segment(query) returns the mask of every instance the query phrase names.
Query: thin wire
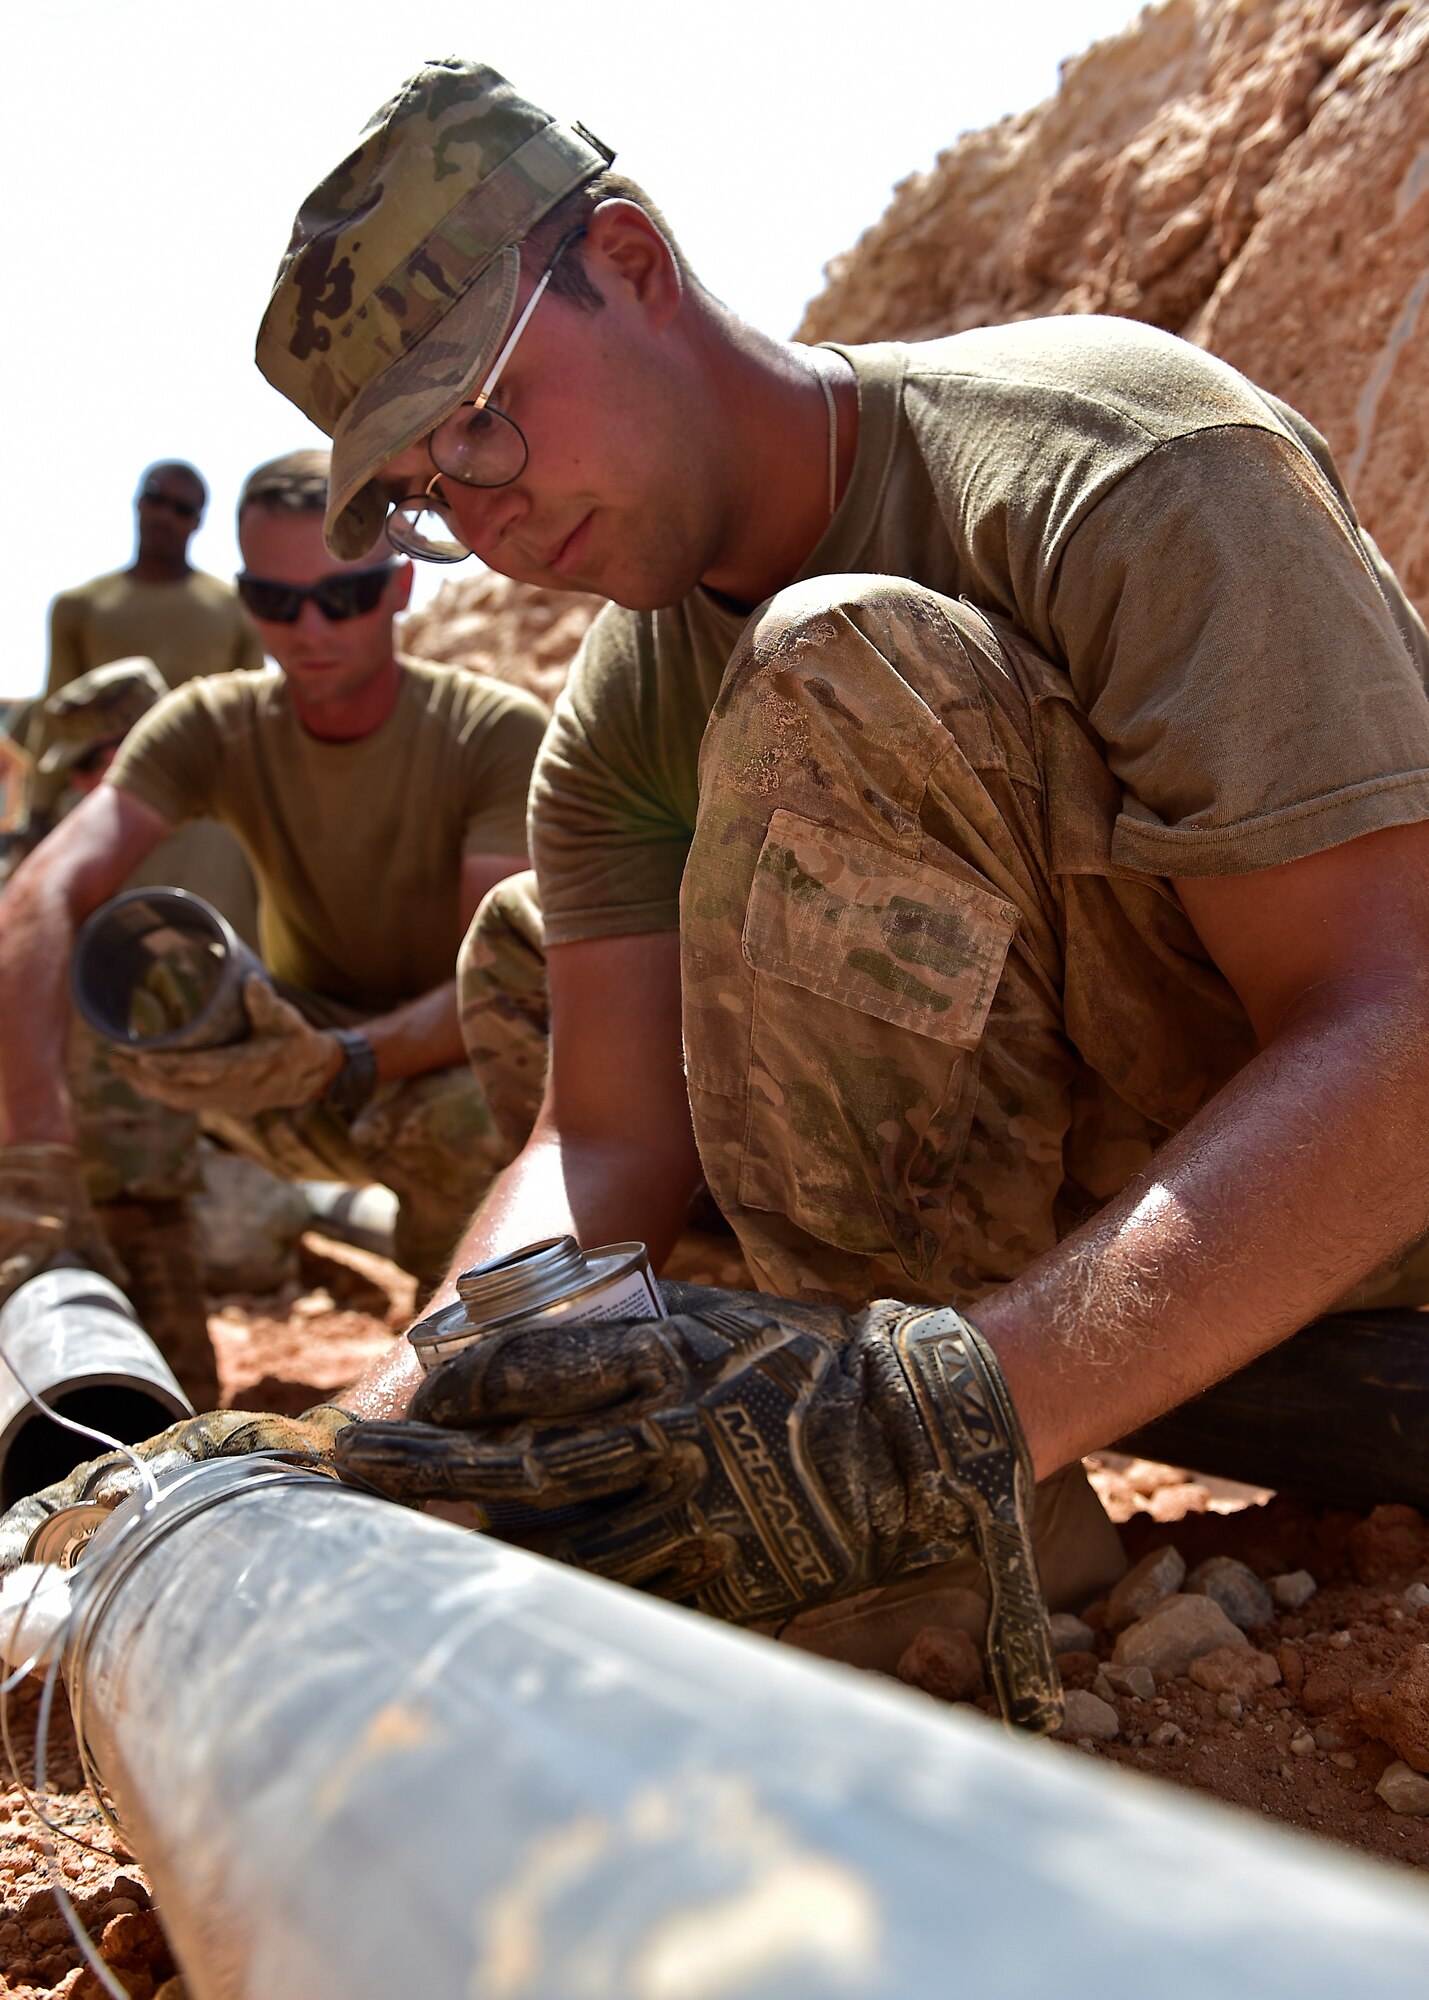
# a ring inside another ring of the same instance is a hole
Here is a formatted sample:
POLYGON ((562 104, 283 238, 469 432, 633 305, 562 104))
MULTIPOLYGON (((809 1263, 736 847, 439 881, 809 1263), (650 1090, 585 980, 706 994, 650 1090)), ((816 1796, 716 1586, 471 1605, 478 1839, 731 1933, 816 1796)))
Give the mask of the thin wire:
POLYGON ((151 1501, 159 1498, 158 1481, 149 1467, 128 1444, 101 1431, 62 1414, 45 1402, 24 1376, 9 1353, 0 1346, 0 1356, 30 1401, 55 1423, 75 1433, 105 1445, 123 1456, 138 1473, 148 1488, 151 1501))
MULTIPOLYGON (((111 2000, 129 2000, 128 1990, 120 1984, 102 1958, 79 1916, 67 1889, 56 1849, 51 1841, 42 1837, 41 1847, 52 1892, 82 1957, 111 2000)), ((54 1691, 59 1675, 60 1655, 58 1649, 48 1667, 37 1718, 35 1789, 42 1794, 47 1760, 47 1741, 53 1706, 54 1691)), ((53 1830, 44 1815, 38 1815, 48 1830, 53 1830)), ((104 1850, 90 1849, 98 1854, 104 1850)))
MULTIPOLYGON (((68 1892, 53 1840, 44 1836, 55 1834, 105 1861, 116 1858, 109 1850, 98 1848, 53 1821, 37 1802, 43 1792, 47 1762, 47 1741, 62 1653, 58 1633, 37 1712, 35 1748, 35 1781, 33 1790, 22 1776, 10 1729, 9 1696, 16 1679, 12 1673, 0 1688, 0 1732, 14 1779, 30 1811, 41 1827, 40 1849, 53 1895, 80 1954, 112 2000, 128 2000, 127 1991, 116 1982, 90 1938, 68 1892)), ((32 1601, 40 1585, 38 1577, 30 1595, 32 1601)), ((16 1630, 23 1629, 23 1609, 16 1630)))

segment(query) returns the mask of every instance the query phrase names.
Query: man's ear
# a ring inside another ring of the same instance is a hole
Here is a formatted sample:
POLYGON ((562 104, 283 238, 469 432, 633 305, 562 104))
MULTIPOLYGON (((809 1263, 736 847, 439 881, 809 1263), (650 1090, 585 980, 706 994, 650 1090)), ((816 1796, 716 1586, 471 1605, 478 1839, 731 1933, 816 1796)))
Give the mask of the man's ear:
POLYGON ((594 281, 604 289, 611 281, 625 288, 658 329, 674 318, 683 300, 685 285, 677 260, 660 228, 639 205, 624 198, 611 198, 597 204, 586 226, 585 253, 594 281))

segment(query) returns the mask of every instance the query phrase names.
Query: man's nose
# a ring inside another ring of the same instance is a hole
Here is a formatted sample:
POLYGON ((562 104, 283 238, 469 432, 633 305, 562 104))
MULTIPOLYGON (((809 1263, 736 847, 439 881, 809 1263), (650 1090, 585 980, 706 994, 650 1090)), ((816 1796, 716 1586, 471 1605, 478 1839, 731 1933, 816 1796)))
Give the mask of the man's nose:
POLYGON ((326 635, 330 624, 313 598, 304 598, 300 604, 296 626, 297 630, 310 635, 326 635))

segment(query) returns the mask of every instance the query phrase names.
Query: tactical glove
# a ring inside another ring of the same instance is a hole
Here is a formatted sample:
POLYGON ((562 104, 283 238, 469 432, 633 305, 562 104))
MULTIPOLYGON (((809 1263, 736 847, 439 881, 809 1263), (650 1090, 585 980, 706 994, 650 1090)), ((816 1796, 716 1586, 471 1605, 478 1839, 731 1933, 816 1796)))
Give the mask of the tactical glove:
POLYGON ((334 1035, 314 1028, 258 974, 248 976, 242 994, 253 1033, 245 1041, 217 1048, 152 1052, 120 1045, 112 1050, 115 1068, 142 1093, 174 1109, 195 1112, 208 1110, 241 1118, 265 1110, 295 1108, 315 1102, 340 1065, 342 1051, 334 1035))
MULTIPOLYGON (((282 1452, 307 1463, 331 1463, 334 1436, 353 1421, 349 1414, 333 1405, 321 1404, 294 1418, 243 1411, 217 1411, 184 1419, 131 1449, 158 1474, 212 1459, 237 1457, 256 1452, 282 1452)), ((16 1503, 0 1519, 0 1576, 22 1561, 33 1533, 47 1518, 67 1507, 90 1504, 116 1508, 143 1483, 131 1460, 116 1451, 79 1465, 63 1479, 16 1503)))
POLYGON ((396 1497, 473 1499, 492 1511, 494 1530, 534 1549, 737 1623, 769 1623, 970 1550, 983 1561, 989 1584, 988 1662, 1005 1717, 1036 1730, 1055 1727, 1061 1692, 1027 1527, 1032 1485, 1022 1434, 991 1349, 958 1313, 881 1301, 854 1315, 753 1294, 666 1285, 672 1319, 509 1330, 479 1340, 423 1379, 407 1421, 355 1424, 336 1442, 336 1463, 396 1497))
POLYGON ((127 1281, 89 1204, 77 1148, 59 1142, 30 1142, 0 1148, 0 1305, 22 1283, 65 1254, 122 1286, 127 1281))

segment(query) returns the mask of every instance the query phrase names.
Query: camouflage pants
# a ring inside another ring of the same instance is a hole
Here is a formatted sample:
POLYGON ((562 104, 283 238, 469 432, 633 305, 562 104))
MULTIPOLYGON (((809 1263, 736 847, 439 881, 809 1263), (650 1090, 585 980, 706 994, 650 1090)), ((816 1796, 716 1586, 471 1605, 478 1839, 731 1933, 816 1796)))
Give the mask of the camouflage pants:
MULTIPOLYGON (((394 1250, 398 1261, 428 1286, 443 1275, 452 1249, 494 1175, 520 1145, 508 1143, 497 1130, 474 1071, 459 1065, 382 1085, 350 1124, 323 1104, 262 1112, 249 1120, 204 1113, 202 1129, 281 1178, 384 1183, 399 1198, 394 1250)), ((91 1199, 108 1202, 122 1195, 151 1200, 184 1195, 197 1187, 196 1134, 200 1121, 151 1102, 113 1074, 104 1045, 77 1021, 69 1071, 91 1199)), ((358 1018, 354 1012, 287 988, 286 994, 316 1026, 331 1027, 358 1018)))
POLYGON ((899 579, 840 577, 786 589, 750 621, 732 658, 702 746, 698 821, 682 892, 685 1042, 693 1117, 707 1178, 764 1286, 803 1296, 971 1301, 1017 1274, 1119 1189, 1254 1052, 1249 1022, 1165 883, 1115 866, 1110 847, 1122 796, 1065 676, 1008 627, 899 579))

